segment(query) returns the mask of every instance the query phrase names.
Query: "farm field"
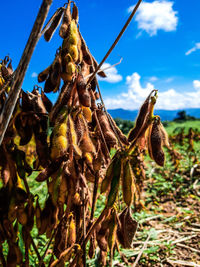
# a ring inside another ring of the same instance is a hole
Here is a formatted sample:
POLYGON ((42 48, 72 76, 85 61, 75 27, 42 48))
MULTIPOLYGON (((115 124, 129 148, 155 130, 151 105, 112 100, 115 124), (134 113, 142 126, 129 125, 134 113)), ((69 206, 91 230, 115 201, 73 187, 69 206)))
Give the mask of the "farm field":
POLYGON ((76 2, 69 0, 62 4, 58 1, 42 0, 40 8, 34 1, 28 2, 29 8, 19 5, 8 7, 7 2, 2 3, 2 21, 8 21, 7 29, 11 24, 19 42, 12 43, 16 38, 5 30, 0 63, 0 266, 5 267, 133 267, 174 267, 187 266, 200 267, 200 120, 197 112, 200 102, 199 59, 189 55, 200 49, 200 43, 194 43, 196 37, 185 33, 186 28, 196 30, 188 19, 184 22, 182 14, 195 14, 197 8, 189 9, 190 5, 181 5, 178 1, 166 0, 138 1, 128 4, 124 1, 103 1, 92 3, 85 1, 76 2), (110 112, 115 110, 116 115, 121 109, 121 117, 117 118, 110 112), (179 38, 176 32, 182 30, 184 39, 179 38), (4 19, 8 9, 12 20, 4 19), (120 119, 129 119, 126 114, 133 115, 132 121, 120 119), (166 37, 173 32, 175 38, 166 37), (126 33, 127 39, 119 43, 126 33), (25 47, 20 58, 20 48, 25 47), (127 30, 129 24, 132 29, 127 30), (115 48, 115 54, 111 55, 115 48))
MULTIPOLYGON (((200 205, 200 150, 199 152, 200 145, 199 136, 195 136, 194 147, 194 151, 188 151, 189 142, 187 137, 189 128, 198 129, 200 121, 188 121, 183 123, 169 122, 166 129, 170 136, 177 137, 181 129, 184 129, 184 136, 181 144, 172 139, 176 152, 181 153, 181 158, 174 161, 168 152, 166 162, 164 167, 159 167, 147 156, 145 156, 146 174, 142 196, 141 206, 135 213, 135 206, 131 207, 133 217, 138 223, 138 227, 135 236, 132 249, 124 249, 116 250, 113 262, 113 266, 132 266, 144 245, 145 245, 142 255, 139 260, 138 266, 192 266, 193 263, 200 264, 200 219, 199 215, 200 205), (174 130, 176 134, 172 134, 174 130)), ((27 178, 31 193, 40 196, 39 200, 42 208, 48 196, 46 187, 43 182, 39 184, 35 179, 39 172, 33 172, 33 174, 27 178)), ((38 236, 38 232, 35 226, 32 231, 32 235, 39 252, 44 251, 47 240, 45 235, 38 236)), ((105 196, 99 193, 95 215, 97 217, 103 209, 105 201, 105 196)), ((36 266, 37 258, 32 248, 30 250, 30 266, 36 266)), ((97 261, 98 253, 95 258, 91 260, 87 260, 88 266, 99 266, 97 261)), ((50 246, 44 261, 49 261, 53 247, 50 246)), ((122 201, 122 194, 118 200, 119 209, 122 210, 124 205, 122 201)), ((20 234, 19 244, 22 251, 24 245, 20 234)), ((3 248, 3 252, 7 254, 8 245, 4 243, 3 248)), ((20 226, 19 231, 22 231, 20 226)))

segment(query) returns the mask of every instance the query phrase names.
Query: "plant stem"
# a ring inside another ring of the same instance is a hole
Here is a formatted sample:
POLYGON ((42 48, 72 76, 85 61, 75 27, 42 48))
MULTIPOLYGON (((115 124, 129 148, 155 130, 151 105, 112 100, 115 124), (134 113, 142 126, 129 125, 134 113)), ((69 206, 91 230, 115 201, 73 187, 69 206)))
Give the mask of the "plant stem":
POLYGON ((95 175, 95 179, 93 193, 92 207, 91 211, 90 220, 91 221, 93 220, 95 208, 97 196, 97 192, 99 181, 99 172, 96 172, 95 175))
POLYGON ((36 246, 34 241, 32 237, 33 236, 30 236, 31 240, 31 245, 32 243, 33 248, 35 251, 39 261, 41 260, 41 257, 36 246))
POLYGON ((97 73, 98 71, 101 67, 112 51, 122 36, 132 19, 136 12, 139 6, 142 1, 143 0, 139 0, 135 6, 131 14, 125 24, 120 32, 112 45, 100 63, 96 69, 93 74, 89 79, 87 83, 88 85, 91 82, 97 73))
POLYGON ((42 4, 39 11, 33 27, 25 48, 18 66, 15 72, 15 76, 13 82, 12 81, 10 92, 6 101, 4 105, 4 107, 0 117, 0 146, 2 142, 5 134, 5 133, 10 121, 13 112, 19 96, 24 78, 31 58, 34 50, 38 41, 41 36, 41 30, 48 13, 50 7, 52 2, 52 0, 43 0, 42 4))
MULTIPOLYGON (((83 186, 81 193, 82 193, 83 207, 83 239, 84 241, 86 234, 86 223, 85 214, 86 216, 85 211, 85 191, 83 186)), ((83 240, 83 246, 82 245, 83 251, 83 263, 84 267, 86 267, 86 244, 83 240)))

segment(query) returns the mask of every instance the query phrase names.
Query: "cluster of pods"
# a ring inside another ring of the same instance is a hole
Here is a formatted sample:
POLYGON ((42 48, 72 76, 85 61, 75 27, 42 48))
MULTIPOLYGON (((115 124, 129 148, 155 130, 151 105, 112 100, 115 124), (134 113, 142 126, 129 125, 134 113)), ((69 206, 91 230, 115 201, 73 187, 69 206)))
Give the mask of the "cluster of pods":
MULTIPOLYGON (((138 205, 143 182, 145 175, 142 151, 147 148, 152 159, 160 166, 164 166, 164 158, 163 145, 169 146, 167 136, 158 116, 153 116, 153 109, 156 102, 157 90, 152 91, 143 104, 140 110, 134 127, 127 137, 120 131, 112 117, 108 114, 103 104, 97 103, 99 97, 98 82, 96 77, 89 81, 98 64, 90 52, 80 32, 78 22, 78 9, 74 2, 69 1, 64 7, 58 9, 43 31, 45 40, 49 41, 62 20, 59 33, 63 40, 61 47, 57 51, 53 63, 38 74, 38 83, 44 82, 44 90, 39 86, 35 86, 32 92, 26 92, 22 90, 0 150, 1 158, 0 162, 3 185, 0 190, 0 259, 4 266, 29 265, 29 250, 31 245, 38 252, 31 235, 31 230, 36 227, 39 235, 46 234, 53 252, 48 266, 65 266, 66 261, 71 266, 84 266, 85 245, 90 241, 88 255, 91 259, 98 252, 98 258, 102 265, 106 265, 108 254, 111 262, 116 248, 120 246, 130 248, 138 223, 131 217, 131 208, 133 204, 138 205), (47 197, 42 209, 39 195, 32 195, 29 185, 31 172, 39 171, 34 181, 47 187, 47 197), (107 195, 105 206, 98 218, 94 220, 94 213, 96 209, 96 201, 100 192, 107 195), (28 162, 25 149, 32 141, 35 145, 34 163, 28 162), (25 253, 24 260, 19 247, 18 231, 19 223, 22 227, 22 237, 24 241, 25 253), (46 93, 59 91, 59 96, 53 106, 46 93), (123 211, 117 207, 116 200, 120 198, 119 193, 121 187, 123 198, 123 211), (8 243, 9 250, 6 258, 2 251, 2 245, 6 239, 8 243), (115 155, 111 158, 111 151, 116 150, 115 155)), ((6 59, 0 64, 0 83, 1 111, 3 107, 9 88, 4 89, 6 82, 13 73, 11 62, 6 59)), ((45 266, 44 257, 38 257, 41 266, 45 266)), ((103 77, 107 76, 101 69, 97 74, 103 77)))

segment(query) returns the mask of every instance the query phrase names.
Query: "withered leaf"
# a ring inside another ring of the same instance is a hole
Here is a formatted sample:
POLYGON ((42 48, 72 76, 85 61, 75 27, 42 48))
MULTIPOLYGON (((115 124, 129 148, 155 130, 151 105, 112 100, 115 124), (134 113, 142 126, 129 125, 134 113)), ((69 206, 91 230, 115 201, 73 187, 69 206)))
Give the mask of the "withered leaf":
POLYGON ((131 248, 132 246, 131 247, 137 228, 138 224, 137 221, 134 220, 131 215, 130 208, 126 207, 119 216, 119 220, 121 224, 122 225, 118 225, 117 234, 118 239, 121 245, 125 248, 131 248))

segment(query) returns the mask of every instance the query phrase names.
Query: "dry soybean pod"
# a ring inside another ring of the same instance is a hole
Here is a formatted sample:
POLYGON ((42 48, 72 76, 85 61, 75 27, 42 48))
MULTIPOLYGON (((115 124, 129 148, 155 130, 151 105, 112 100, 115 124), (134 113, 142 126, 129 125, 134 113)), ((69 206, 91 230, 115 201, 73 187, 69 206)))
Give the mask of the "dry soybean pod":
POLYGON ((160 125, 160 117, 158 116, 157 115, 154 119, 152 127, 152 129, 150 137, 150 147, 152 154, 152 156, 156 163, 160 166, 164 166, 165 157, 164 152, 162 148, 162 133, 161 133, 159 125, 160 125))
POLYGON ((112 207, 114 204, 116 200, 118 194, 119 188, 120 179, 122 166, 120 157, 119 159, 118 157, 114 165, 113 176, 112 178, 110 191, 108 196, 107 207, 112 207))
POLYGON ((117 157, 114 157, 110 163, 107 169, 105 177, 103 181, 102 180, 101 189, 101 193, 102 193, 106 192, 109 187, 110 184, 113 178, 114 169, 117 159, 117 157))
POLYGON ((141 107, 137 118, 135 123, 135 127, 129 132, 128 137, 128 141, 130 142, 134 141, 137 137, 145 121, 145 119, 148 113, 150 104, 150 98, 153 92, 155 92, 158 90, 153 90, 146 99, 141 107))
POLYGON ((68 28, 70 24, 72 19, 71 16, 71 2, 69 1, 66 8, 65 7, 63 18, 62 24, 60 28, 59 33, 60 37, 64 39, 67 37, 68 28))
POLYGON ((72 16, 72 20, 73 18, 76 22, 77 24, 79 19, 78 9, 75 3, 73 2, 72 16))
POLYGON ((109 118, 109 123, 111 128, 111 130, 113 126, 119 138, 123 144, 128 145, 129 143, 126 136, 124 135, 120 129, 116 124, 112 117, 111 117, 109 113, 107 113, 107 114, 109 118), (112 126, 111 124, 112 122, 112 126))
POLYGON ((134 176, 132 168, 129 160, 128 160, 124 162, 123 174, 122 179, 122 183, 123 197, 124 201, 128 207, 129 206, 132 204, 135 191, 134 176))
POLYGON ((59 8, 56 12, 55 16, 52 20, 52 22, 48 29, 44 32, 44 37, 46 41, 50 41, 56 29, 60 23, 60 21, 61 21, 64 9, 63 8, 59 8))

